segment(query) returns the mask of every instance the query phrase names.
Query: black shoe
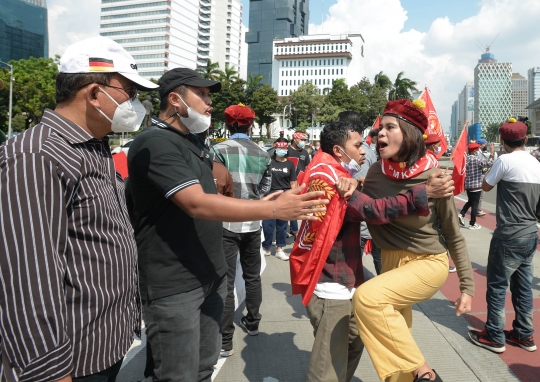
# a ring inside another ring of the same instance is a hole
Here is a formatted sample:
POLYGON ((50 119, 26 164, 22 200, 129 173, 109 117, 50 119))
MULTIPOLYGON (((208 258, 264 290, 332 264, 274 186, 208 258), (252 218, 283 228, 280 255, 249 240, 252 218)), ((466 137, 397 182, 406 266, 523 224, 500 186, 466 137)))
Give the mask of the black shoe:
POLYGON ((425 373, 422 375, 417 375, 413 382, 429 382, 427 381, 434 382, 443 382, 439 375, 438 375, 434 369, 433 368, 433 372, 435 375, 435 379, 433 380, 429 379, 431 378, 431 373, 429 372, 425 373))
POLYGON ((245 316, 241 318, 240 322, 242 327, 246 330, 248 335, 253 336, 255 336, 259 334, 258 325, 252 325, 248 323, 246 318, 245 316))
POLYGON ((535 345, 533 335, 528 338, 521 340, 520 340, 513 336, 513 331, 509 330, 504 330, 504 333, 506 337, 506 342, 520 347, 526 350, 531 352, 537 350, 537 346, 535 345))
POLYGON ((473 330, 469 330, 468 334, 473 343, 479 346, 499 354, 504 352, 506 350, 505 345, 497 342, 492 339, 488 334, 486 330, 481 331, 473 330))

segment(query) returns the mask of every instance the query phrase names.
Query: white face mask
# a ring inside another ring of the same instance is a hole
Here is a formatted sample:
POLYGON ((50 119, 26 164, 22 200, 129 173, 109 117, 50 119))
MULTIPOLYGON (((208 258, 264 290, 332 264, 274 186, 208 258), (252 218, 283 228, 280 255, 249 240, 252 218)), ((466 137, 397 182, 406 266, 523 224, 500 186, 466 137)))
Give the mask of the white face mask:
POLYGON ((111 99, 118 106, 111 120, 103 111, 98 108, 96 108, 105 118, 111 122, 111 130, 114 132, 133 132, 138 130, 146 114, 146 109, 137 98, 134 102, 130 98, 124 102, 119 104, 105 91, 100 87, 98 88, 111 99))
POLYGON ((204 115, 199 113, 187 105, 181 97, 177 94, 182 102, 186 106, 188 113, 188 117, 186 118, 182 116, 177 112, 175 107, 176 113, 179 117, 183 125, 186 126, 191 133, 201 133, 209 129, 211 122, 211 116, 204 115))
POLYGON ((345 150, 340 147, 341 151, 350 159, 350 162, 347 164, 342 161, 340 163, 343 168, 354 178, 361 170, 361 169, 360 165, 345 152, 345 150))
POLYGON ((439 148, 435 149, 434 153, 437 154, 439 154, 441 151, 441 147, 437 147, 439 148))

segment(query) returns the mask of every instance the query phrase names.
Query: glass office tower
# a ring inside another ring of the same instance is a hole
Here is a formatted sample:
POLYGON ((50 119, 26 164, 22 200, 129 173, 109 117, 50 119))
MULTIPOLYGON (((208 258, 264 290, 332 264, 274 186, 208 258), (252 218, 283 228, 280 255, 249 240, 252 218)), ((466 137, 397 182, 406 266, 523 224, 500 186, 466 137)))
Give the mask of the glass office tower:
POLYGON ((7 62, 11 60, 27 59, 31 57, 41 57, 48 58, 48 33, 47 10, 45 0, 0 0, 0 60, 7 62))

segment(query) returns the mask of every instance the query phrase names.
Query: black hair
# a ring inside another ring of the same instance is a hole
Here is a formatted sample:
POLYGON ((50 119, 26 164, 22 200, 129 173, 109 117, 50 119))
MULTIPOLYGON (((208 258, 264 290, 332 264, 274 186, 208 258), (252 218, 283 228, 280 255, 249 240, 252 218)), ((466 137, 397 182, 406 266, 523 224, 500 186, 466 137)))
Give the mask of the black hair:
POLYGON ((226 124, 226 125, 229 130, 231 134, 236 134, 238 133, 247 134, 248 131, 251 126, 252 125, 243 125, 239 126, 237 121, 233 124, 226 124))
MULTIPOLYGON (((274 145, 276 143, 282 142, 286 142, 288 145, 289 141, 286 138, 282 137, 280 137, 274 141, 274 145)), ((274 148, 273 160, 274 159, 276 158, 276 148, 274 148)), ((289 157, 288 156, 288 149, 287 151, 287 155, 286 153, 285 158, 289 157)))
POLYGON ((406 162, 406 167, 409 168, 415 164, 417 160, 424 156, 426 152, 426 147, 424 142, 423 135, 419 128, 399 118, 397 118, 398 123, 402 132, 403 138, 403 142, 401 147, 397 154, 397 158, 406 158, 402 161, 406 162))
POLYGON ((56 102, 57 104, 70 101, 74 98, 79 90, 84 86, 96 83, 108 85, 113 77, 117 73, 59 73, 56 78, 56 102))
POLYGON ((337 121, 325 125, 320 135, 320 145, 322 151, 328 154, 333 155, 333 147, 336 145, 340 146, 344 148, 346 142, 349 138, 349 132, 358 132, 356 128, 351 124, 341 121, 337 121))
POLYGON ((511 148, 516 148, 524 146, 526 138, 525 138, 517 140, 509 141, 508 141, 501 139, 504 143, 505 144, 511 148))
POLYGON ((369 135, 371 138, 378 137, 379 131, 380 133, 380 128, 378 128, 370 130, 369 135))
POLYGON ((344 111, 338 114, 338 121, 347 123, 353 126, 356 132, 360 134, 362 134, 365 129, 365 127, 363 119, 361 114, 357 112, 353 111, 344 111))
POLYGON ((184 85, 179 85, 179 86, 173 89, 165 95, 163 97, 161 100, 160 105, 160 111, 166 111, 169 106, 169 104, 168 97, 171 92, 174 92, 179 94, 184 97, 187 93, 188 88, 184 85))

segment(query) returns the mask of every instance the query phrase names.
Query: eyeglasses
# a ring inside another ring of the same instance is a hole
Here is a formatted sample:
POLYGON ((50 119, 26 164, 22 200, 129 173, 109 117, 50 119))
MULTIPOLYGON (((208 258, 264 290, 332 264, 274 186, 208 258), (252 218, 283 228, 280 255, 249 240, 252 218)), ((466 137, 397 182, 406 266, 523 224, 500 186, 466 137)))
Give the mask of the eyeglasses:
POLYGON ((79 87, 79 90, 91 84, 95 83, 101 86, 113 88, 120 90, 126 93, 131 101, 135 101, 137 99, 138 95, 138 89, 135 87, 125 88, 113 86, 95 82, 90 82, 79 87))

